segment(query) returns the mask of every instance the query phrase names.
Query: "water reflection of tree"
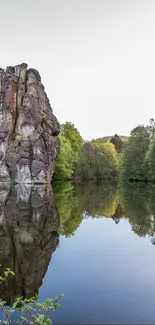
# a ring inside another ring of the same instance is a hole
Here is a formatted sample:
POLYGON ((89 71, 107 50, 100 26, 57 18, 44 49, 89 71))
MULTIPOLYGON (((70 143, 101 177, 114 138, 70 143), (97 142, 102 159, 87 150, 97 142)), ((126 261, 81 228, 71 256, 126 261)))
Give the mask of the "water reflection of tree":
POLYGON ((88 217, 96 218, 103 217, 112 218, 116 224, 119 224, 121 218, 123 217, 128 219, 134 232, 141 237, 148 235, 152 238, 152 243, 155 243, 155 186, 151 185, 132 183, 124 183, 120 186, 116 183, 108 182, 85 182, 87 183, 73 185, 72 183, 57 183, 54 187, 56 205, 59 212, 61 223, 60 233, 67 237, 73 235, 76 230, 84 218, 90 218, 88 217))
POLYGON ((120 194, 122 201, 123 207, 124 205, 125 216, 128 218, 134 232, 140 236, 143 237, 150 233, 151 225, 151 212, 149 204, 150 192, 150 187, 147 185, 143 183, 138 184, 136 183, 123 183, 120 188, 120 194))
POLYGON ((74 185, 69 182, 64 183, 62 182, 57 183, 53 185, 55 196, 55 201, 60 217, 60 225, 61 223, 60 232, 61 234, 67 237, 73 235, 76 230, 79 226, 83 219, 90 216, 94 218, 103 217, 112 217, 115 221, 117 223, 123 215, 123 209, 119 201, 118 195, 117 184, 115 183, 108 183, 98 182, 100 183, 92 182, 88 182, 74 185))
POLYGON ((149 230, 149 234, 152 238, 152 244, 155 244, 155 184, 152 184, 150 190, 149 206, 151 215, 150 219, 151 221, 151 225, 149 230))
POLYGON ((116 209, 114 214, 112 216, 113 221, 114 220, 116 224, 118 224, 120 220, 124 215, 124 210, 122 204, 119 202, 116 209))
POLYGON ((86 212, 86 214, 91 216, 94 217, 100 217, 104 216, 107 217, 111 217, 115 213, 118 203, 118 198, 117 185, 116 183, 98 182, 91 182, 87 183, 87 182, 82 185, 76 185, 76 193, 82 205, 82 210, 86 212))
POLYGON ((55 200, 56 205, 59 212, 60 218, 60 234, 65 236, 68 237, 72 235, 74 235, 75 230, 76 231, 83 219, 82 213, 81 202, 80 202, 78 197, 75 192, 75 188, 72 183, 68 182, 57 182, 57 183, 53 185, 55 200))

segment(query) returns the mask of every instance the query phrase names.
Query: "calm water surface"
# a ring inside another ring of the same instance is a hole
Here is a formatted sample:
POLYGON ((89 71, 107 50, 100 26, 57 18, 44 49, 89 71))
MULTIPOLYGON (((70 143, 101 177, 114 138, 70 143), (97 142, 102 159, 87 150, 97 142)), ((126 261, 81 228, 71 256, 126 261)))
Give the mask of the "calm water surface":
POLYGON ((1 209, 3 213, 0 221, 1 247, 0 256, 2 265, 11 267, 15 272, 17 276, 0 289, 1 297, 7 299, 9 305, 17 295, 31 296, 38 290, 42 300, 63 293, 64 295, 61 301, 62 307, 55 313, 51 314, 54 324, 155 324, 155 247, 154 243, 155 225, 155 188, 136 184, 127 184, 120 186, 116 184, 92 183, 74 186, 70 183, 58 183, 53 186, 54 195, 47 196, 37 189, 13 189, 8 196, 4 199, 4 189, 1 193, 2 200, 1 209))

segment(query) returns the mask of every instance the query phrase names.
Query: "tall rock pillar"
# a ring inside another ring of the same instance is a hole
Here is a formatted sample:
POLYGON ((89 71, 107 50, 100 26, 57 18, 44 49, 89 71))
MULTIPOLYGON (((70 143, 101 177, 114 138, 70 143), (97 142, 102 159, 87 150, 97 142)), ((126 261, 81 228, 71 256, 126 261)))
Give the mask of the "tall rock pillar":
POLYGON ((59 141, 58 137, 59 131, 59 124, 57 119, 53 113, 49 100, 44 90, 44 87, 41 82, 41 78, 38 71, 34 69, 28 69, 26 64, 24 63, 14 67, 7 67, 6 70, 0 68, 0 182, 31 183, 51 183, 52 176, 54 171, 56 157, 59 151, 59 141))

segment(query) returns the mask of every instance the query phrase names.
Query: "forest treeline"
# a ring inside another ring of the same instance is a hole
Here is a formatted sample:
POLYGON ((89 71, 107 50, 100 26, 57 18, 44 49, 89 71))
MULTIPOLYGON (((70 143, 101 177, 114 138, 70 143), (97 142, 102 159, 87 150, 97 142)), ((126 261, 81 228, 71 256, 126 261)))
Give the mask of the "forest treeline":
POLYGON ((147 126, 139 125, 132 130, 129 137, 123 137, 116 134, 112 137, 94 139, 91 141, 84 141, 78 130, 72 123, 68 122, 62 125, 59 137, 60 141, 60 151, 56 163, 54 178, 57 179, 67 179, 74 178, 83 180, 96 179, 112 179, 120 177, 125 180, 138 181, 155 181, 155 121, 151 118, 147 126))

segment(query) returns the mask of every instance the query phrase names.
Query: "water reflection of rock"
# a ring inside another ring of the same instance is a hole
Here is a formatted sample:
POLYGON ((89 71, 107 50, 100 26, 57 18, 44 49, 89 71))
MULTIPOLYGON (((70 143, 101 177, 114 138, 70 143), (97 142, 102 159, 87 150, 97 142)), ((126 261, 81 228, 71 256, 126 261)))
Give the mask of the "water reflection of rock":
POLYGON ((40 286, 41 286, 43 277, 45 276, 50 259, 58 244, 59 240, 58 230, 60 225, 59 216, 53 202, 53 195, 52 190, 46 192, 43 187, 24 187, 24 185, 18 185, 10 191, 10 189, 3 186, 0 190, 0 263, 2 266, 0 270, 1 274, 2 275, 7 266, 15 272, 16 277, 10 277, 0 285, 0 297, 6 300, 8 304, 11 304, 15 299, 18 296, 30 297, 37 293, 40 286))

